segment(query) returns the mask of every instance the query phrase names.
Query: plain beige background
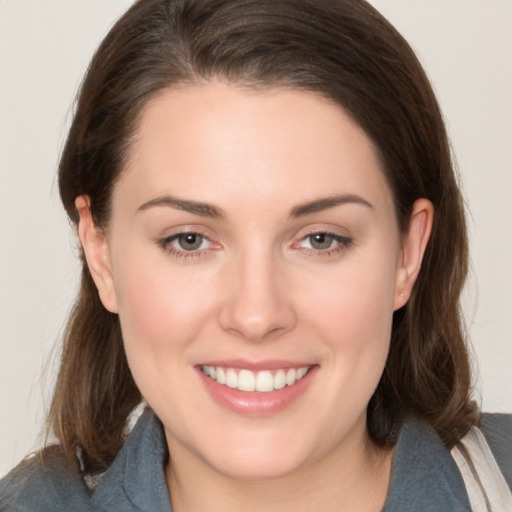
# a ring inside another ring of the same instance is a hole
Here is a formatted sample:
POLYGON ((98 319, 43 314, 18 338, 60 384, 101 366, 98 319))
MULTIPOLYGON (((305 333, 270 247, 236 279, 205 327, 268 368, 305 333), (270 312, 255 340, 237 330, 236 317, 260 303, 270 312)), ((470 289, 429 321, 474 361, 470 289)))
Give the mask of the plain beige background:
MULTIPOLYGON (((132 0, 0 0, 0 371, 0 476, 32 449, 40 445, 44 413, 50 397, 60 335, 75 289, 79 269, 75 262, 76 244, 59 202, 55 179, 58 157, 69 123, 70 105, 92 53, 106 31, 132 0)), ((373 4, 395 24, 418 53, 432 79, 446 117, 470 210, 472 273, 465 298, 465 312, 475 355, 476 398, 486 411, 512 412, 512 93, 512 0, 373 0, 373 4)))

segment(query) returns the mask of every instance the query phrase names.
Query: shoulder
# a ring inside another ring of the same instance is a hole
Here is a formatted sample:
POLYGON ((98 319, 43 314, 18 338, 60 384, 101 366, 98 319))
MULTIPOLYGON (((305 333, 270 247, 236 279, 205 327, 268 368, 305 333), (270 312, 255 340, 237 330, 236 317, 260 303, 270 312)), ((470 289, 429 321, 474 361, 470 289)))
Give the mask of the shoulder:
POLYGON ((44 458, 34 457, 23 462, 9 473, 0 483, 0 512, 67 512, 71 511, 84 512, 92 511, 121 512, 148 510, 171 511, 169 497, 163 468, 168 456, 166 443, 162 425, 151 411, 146 411, 139 419, 127 439, 123 447, 110 466, 91 491, 79 473, 68 465, 57 446, 48 448, 43 452, 44 458))
POLYGON ((78 473, 67 466, 57 447, 49 447, 44 452, 43 457, 35 456, 22 462, 0 481, 0 512, 29 512, 43 510, 47 511, 76 510, 87 512, 90 494, 87 487, 78 473))
POLYGON ((485 437, 500 469, 507 483, 512 491, 512 414, 483 414, 480 421, 479 426, 485 437))
POLYGON ((406 512, 420 510, 424 512, 459 512, 471 510, 463 479, 450 453, 435 430, 427 424, 417 419, 411 418, 402 425, 395 448, 389 492, 384 512, 406 512))

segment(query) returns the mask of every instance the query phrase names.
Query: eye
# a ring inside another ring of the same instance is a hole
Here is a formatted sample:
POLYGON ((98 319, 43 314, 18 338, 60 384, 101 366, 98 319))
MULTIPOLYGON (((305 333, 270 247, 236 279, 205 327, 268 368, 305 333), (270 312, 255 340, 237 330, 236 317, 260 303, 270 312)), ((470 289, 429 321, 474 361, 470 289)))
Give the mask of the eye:
POLYGON ((206 240, 204 236, 197 233, 182 233, 175 236, 173 241, 178 245, 181 250, 188 251, 195 251, 201 249, 206 240))
POLYGON ((312 256, 321 255, 331 256, 347 249, 352 243, 352 239, 331 232, 317 231, 309 234, 300 239, 294 246, 299 249, 312 256))
POLYGON ((209 238, 202 234, 197 232, 181 232, 159 240, 158 243, 166 252, 176 257, 182 257, 205 256, 209 253, 210 249, 215 249, 216 246, 209 238))
POLYGON ((315 233, 310 235, 306 238, 311 248, 322 251, 330 249, 335 241, 335 235, 328 233, 315 233))

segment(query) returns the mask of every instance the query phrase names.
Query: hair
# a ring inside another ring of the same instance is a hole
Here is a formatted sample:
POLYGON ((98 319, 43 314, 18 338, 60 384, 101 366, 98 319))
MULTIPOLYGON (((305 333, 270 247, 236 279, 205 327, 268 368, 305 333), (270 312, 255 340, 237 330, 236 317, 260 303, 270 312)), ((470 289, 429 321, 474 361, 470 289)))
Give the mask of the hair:
MULTIPOLYGON (((440 110, 429 81, 410 46, 385 18, 364 0, 139 0, 122 16, 103 41, 92 60, 80 89, 70 130, 59 165, 59 192, 68 215, 74 225, 80 221, 74 204, 77 195, 88 194, 93 219, 100 228, 108 227, 112 192, 123 168, 137 124, 146 103, 166 89, 203 83, 217 78, 237 86, 261 89, 290 88, 318 94, 340 105, 364 130, 374 144, 394 199, 398 227, 406 233, 413 203, 417 198, 428 198, 436 208, 433 229, 419 276, 407 305, 394 313, 389 355, 380 383, 368 406, 367 423, 371 438, 380 445, 393 444, 404 418, 418 418, 434 427, 448 447, 453 446, 477 420, 477 408, 470 398, 471 375, 459 308, 459 296, 467 274, 468 258, 464 208, 453 167, 448 139, 440 110)), ((82 470, 89 474, 107 468, 124 443, 126 417, 142 399, 126 361, 119 319, 103 307, 82 253, 82 284, 65 332, 60 369, 48 418, 48 428, 54 432, 69 460, 76 460, 77 449, 82 455, 82 470)))

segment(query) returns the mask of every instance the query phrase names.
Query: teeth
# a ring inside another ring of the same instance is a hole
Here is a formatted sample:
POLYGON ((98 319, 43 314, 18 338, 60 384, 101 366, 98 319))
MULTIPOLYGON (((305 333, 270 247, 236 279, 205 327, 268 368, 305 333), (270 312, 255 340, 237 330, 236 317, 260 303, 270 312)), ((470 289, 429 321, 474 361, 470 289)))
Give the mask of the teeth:
POLYGON ((202 365, 202 369, 203 373, 219 383, 240 391, 265 393, 281 389, 288 385, 289 387, 305 376, 309 372, 310 366, 286 369, 280 369, 275 372, 267 371, 254 372, 244 369, 238 371, 232 368, 215 367, 206 365, 202 365))
POLYGON ((242 391, 251 392, 255 390, 256 386, 256 380, 254 375, 251 371, 247 370, 241 370, 238 375, 238 384, 237 388, 242 391))
POLYGON ((278 370, 274 377, 274 382, 273 387, 276 389, 281 389, 285 387, 286 385, 286 374, 284 370, 278 370))
MULTIPOLYGON (((304 368, 301 368, 297 369, 297 377, 296 375, 297 380, 299 380, 303 378, 306 374, 308 370, 309 369, 302 367, 304 368)), ((214 378, 213 374, 212 377, 213 378, 214 378)))
POLYGON ((226 371, 225 382, 226 386, 230 387, 231 388, 237 388, 238 386, 238 377, 236 373, 233 369, 229 369, 226 371))
MULTIPOLYGON (((216 368, 216 381, 221 384, 225 384, 226 382, 226 377, 224 369, 220 368, 216 368)), ((210 371, 210 375, 211 377, 211 373, 210 371)))
POLYGON ((274 379, 270 371, 261 371, 263 372, 258 372, 255 385, 256 391, 261 392, 268 392, 273 391, 274 387, 274 379))
POLYGON ((286 384, 289 386, 293 384, 296 380, 296 375, 297 377, 296 370, 294 369, 289 369, 286 375, 286 384))

